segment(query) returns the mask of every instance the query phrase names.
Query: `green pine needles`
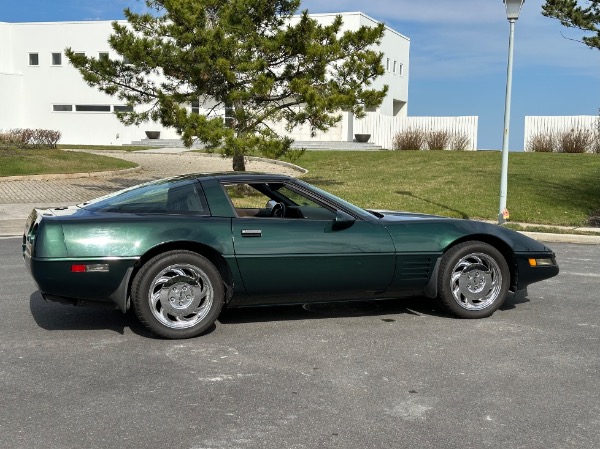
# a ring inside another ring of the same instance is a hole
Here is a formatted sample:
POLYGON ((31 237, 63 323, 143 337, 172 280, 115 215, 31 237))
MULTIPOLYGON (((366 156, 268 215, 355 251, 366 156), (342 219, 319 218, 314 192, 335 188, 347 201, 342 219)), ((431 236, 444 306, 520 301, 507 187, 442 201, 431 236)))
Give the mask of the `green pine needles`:
POLYGON ((277 158, 288 152, 292 143, 290 138, 278 135, 273 129, 273 123, 284 122, 288 131, 307 123, 313 132, 325 131, 340 121, 340 111, 351 111, 358 117, 364 116, 365 109, 379 106, 387 93, 387 85, 380 89, 371 88, 373 80, 384 73, 382 53, 375 50, 384 33, 384 24, 341 33, 342 19, 339 15, 328 25, 322 25, 310 18, 306 10, 299 14, 300 0, 146 0, 151 13, 137 14, 126 8, 127 24, 112 23, 114 31, 109 40, 110 47, 124 58, 114 59, 88 57, 66 49, 67 56, 89 85, 116 97, 135 109, 116 113, 124 124, 140 124, 151 119, 176 130, 188 147, 197 139, 210 150, 219 150, 232 157, 234 170, 245 170, 244 155, 256 154, 277 158))

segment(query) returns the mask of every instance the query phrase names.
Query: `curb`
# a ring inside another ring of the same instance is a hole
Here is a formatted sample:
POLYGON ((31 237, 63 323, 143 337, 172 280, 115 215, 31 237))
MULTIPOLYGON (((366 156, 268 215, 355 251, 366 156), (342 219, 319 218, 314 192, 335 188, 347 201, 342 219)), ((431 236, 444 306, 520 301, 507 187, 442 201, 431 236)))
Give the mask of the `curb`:
POLYGON ((554 243, 573 243, 577 244, 600 245, 600 235, 596 236, 588 235, 562 234, 536 232, 518 231, 517 232, 539 241, 554 243))
MULTIPOLYGON (((251 161, 264 162, 289 168, 297 171, 303 174, 306 174, 310 171, 302 167, 289 162, 254 156, 244 156, 245 160, 251 161)), ((220 154, 210 153, 201 153, 202 155, 210 157, 218 157, 227 159, 229 157, 224 157, 220 154)))
POLYGON ((16 176, 0 177, 0 182, 9 181, 38 180, 44 181, 49 180, 74 179, 81 178, 106 177, 135 172, 143 170, 141 166, 119 170, 104 171, 98 172, 77 173, 63 174, 52 174, 36 175, 16 176))

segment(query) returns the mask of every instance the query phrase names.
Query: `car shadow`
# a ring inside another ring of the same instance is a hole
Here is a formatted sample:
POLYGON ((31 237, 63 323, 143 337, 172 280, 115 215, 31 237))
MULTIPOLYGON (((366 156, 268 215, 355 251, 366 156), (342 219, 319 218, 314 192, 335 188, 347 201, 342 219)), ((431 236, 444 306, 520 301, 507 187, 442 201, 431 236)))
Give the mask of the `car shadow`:
POLYGON ((424 202, 438 206, 448 211, 454 212, 464 219, 470 219, 469 215, 462 211, 448 207, 448 206, 428 199, 415 195, 409 191, 397 191, 393 193, 403 196, 408 196, 419 200, 424 202))
MULTIPOLYGON (((410 297, 379 300, 345 301, 288 305, 280 305, 223 309, 218 319, 219 323, 224 325, 242 323, 345 318, 366 316, 375 316, 386 322, 392 322, 404 315, 428 316, 448 318, 455 318, 440 307, 435 300, 424 297, 410 297)), ((126 327, 135 334, 145 338, 162 339, 145 328, 130 309, 125 315, 109 305, 105 306, 75 306, 45 301, 38 290, 30 295, 30 308, 32 316, 39 327, 51 331, 88 330, 110 330, 124 336, 126 327)), ((501 311, 515 309, 517 305, 529 302, 529 298, 510 295, 502 306, 501 311)), ((202 335, 211 334, 217 327, 213 324, 202 335)))
POLYGON ((365 316, 379 316, 384 321, 395 321, 394 316, 406 314, 420 316, 424 315, 445 317, 449 315, 439 308, 434 300, 423 297, 413 297, 409 298, 400 298, 376 300, 352 301, 343 301, 289 305, 280 305, 253 307, 245 307, 224 309, 218 319, 221 324, 230 324, 256 322, 342 318, 365 316))
MULTIPOLYGON (((30 295, 30 311, 37 325, 43 329, 51 331, 90 330, 109 330, 124 335, 126 327, 135 334, 146 338, 157 339, 163 339, 151 332, 138 320, 131 308, 125 315, 110 303, 81 306, 76 306, 43 300, 41 293, 37 291, 30 295)), ((200 335, 205 335, 212 332, 217 328, 214 324, 200 335)))

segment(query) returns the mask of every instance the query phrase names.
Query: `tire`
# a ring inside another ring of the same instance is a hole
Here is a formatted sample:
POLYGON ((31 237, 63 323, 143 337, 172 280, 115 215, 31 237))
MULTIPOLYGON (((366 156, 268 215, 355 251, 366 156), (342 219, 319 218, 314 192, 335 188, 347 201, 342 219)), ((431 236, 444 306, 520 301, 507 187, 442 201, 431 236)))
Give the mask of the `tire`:
POLYGON ((187 251, 171 251, 156 256, 144 264, 133 280, 131 291, 131 297, 134 310, 141 323, 156 335, 169 339, 181 339, 195 337, 207 330, 217 318, 223 306, 224 300, 224 286, 219 272, 209 260, 199 254, 187 251))
POLYGON ((510 281, 510 274, 507 262, 504 257, 497 249, 490 245, 479 241, 470 241, 453 246, 443 257, 439 268, 438 287, 438 300, 444 308, 454 315, 461 318, 481 318, 490 316, 501 306, 507 297, 510 281))

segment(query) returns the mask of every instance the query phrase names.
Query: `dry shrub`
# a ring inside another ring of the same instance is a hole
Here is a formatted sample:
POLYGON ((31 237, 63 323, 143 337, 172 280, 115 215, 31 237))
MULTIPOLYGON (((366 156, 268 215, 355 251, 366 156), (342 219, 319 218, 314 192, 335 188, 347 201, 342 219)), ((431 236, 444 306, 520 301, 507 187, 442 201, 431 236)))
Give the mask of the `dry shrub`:
POLYGON ((534 135, 528 140, 527 145, 526 151, 531 152, 553 152, 557 145, 556 139, 553 133, 539 133, 534 135))
POLYGON ((463 133, 457 132, 453 134, 452 140, 451 149, 455 151, 463 151, 467 150, 470 144, 470 140, 467 134, 463 133))
POLYGON ((0 133, 0 145, 4 147, 10 146, 20 148, 56 148, 57 144, 61 137, 60 131, 40 129, 33 129, 26 128, 22 129, 12 129, 2 133, 0 133))
POLYGON ((557 139, 558 143, 558 151, 566 153, 584 153, 591 149, 594 139, 594 133, 587 129, 572 129, 569 131, 565 131, 558 133, 557 139))
POLYGON ((421 150, 426 142, 426 138, 427 134, 424 130, 416 128, 410 128, 402 132, 397 133, 393 140, 393 150, 421 150))
POLYGON ((444 150, 448 148, 452 140, 452 135, 449 131, 441 130, 431 131, 426 135, 426 140, 427 146, 429 150, 444 150))

